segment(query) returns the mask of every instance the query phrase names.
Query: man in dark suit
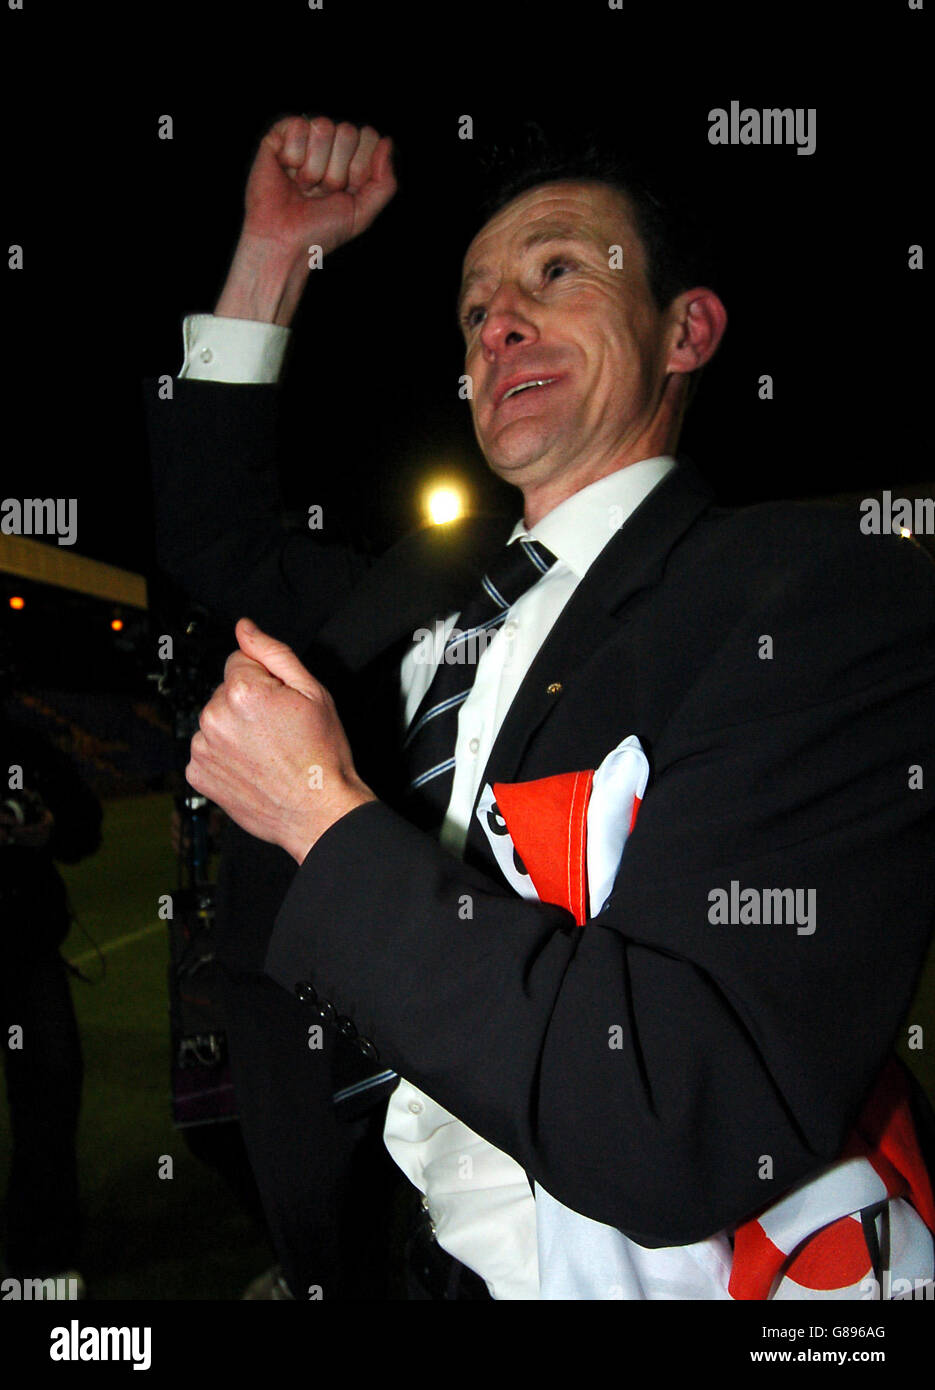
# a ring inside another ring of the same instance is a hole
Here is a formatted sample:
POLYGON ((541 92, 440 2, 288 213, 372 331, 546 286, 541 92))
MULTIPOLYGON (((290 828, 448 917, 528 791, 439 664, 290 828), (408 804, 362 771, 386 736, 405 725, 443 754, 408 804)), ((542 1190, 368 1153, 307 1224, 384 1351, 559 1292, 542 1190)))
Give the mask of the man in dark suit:
MULTIPOLYGON (((446 1241, 500 1298, 538 1296, 532 1192, 644 1249, 690 1246, 730 1232, 835 1161, 892 1047, 926 948, 934 910, 932 794, 918 774, 933 760, 935 569, 911 538, 863 536, 852 515, 779 503, 738 513, 716 508, 695 471, 673 458, 691 377, 715 352, 727 319, 717 295, 682 278, 663 287, 647 205, 601 173, 537 175, 507 191, 467 249, 460 305, 476 435, 492 468, 523 493, 523 518, 410 537, 370 570, 344 550, 269 539, 267 486, 272 394, 254 386, 189 386, 173 402, 171 427, 197 439, 204 476, 215 476, 222 456, 237 464, 244 582, 225 602, 262 620, 275 636, 238 622, 238 643, 193 742, 188 778, 251 835, 280 848, 297 864, 265 956, 268 975, 402 1081, 390 1103, 386 1143, 425 1197, 446 1241), (650 775, 618 872, 577 928, 566 901, 521 898, 498 866, 478 807, 484 790, 598 770, 632 735, 650 775), (499 630, 460 686, 450 680, 457 621, 470 636, 499 630), (538 572, 512 590, 500 577, 505 541, 538 572), (759 906, 777 895, 803 909, 772 919, 759 906), (322 658, 314 676, 282 639, 322 658), (474 591, 486 574, 487 618, 474 591), (425 626, 444 621, 442 649, 425 626)), ((306 243, 332 248, 365 227, 393 192, 388 144, 371 131, 293 119, 270 132, 251 173, 245 229, 217 314, 285 325, 301 291, 306 243)), ((213 549, 181 538, 176 569, 205 564, 213 549)), ((229 546, 221 514, 212 541, 216 561, 229 546)))

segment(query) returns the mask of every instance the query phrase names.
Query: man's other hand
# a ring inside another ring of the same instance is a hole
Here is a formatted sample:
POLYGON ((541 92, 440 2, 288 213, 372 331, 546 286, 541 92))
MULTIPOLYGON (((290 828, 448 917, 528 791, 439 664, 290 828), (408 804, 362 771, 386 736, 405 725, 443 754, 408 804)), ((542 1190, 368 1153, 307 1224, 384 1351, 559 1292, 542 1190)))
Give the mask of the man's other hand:
POLYGON ((329 692, 308 672, 289 647, 240 618, 235 630, 240 649, 227 658, 223 681, 201 713, 185 774, 190 786, 222 807, 248 833, 284 848, 300 865, 318 838, 350 809, 377 798, 357 776, 349 744, 329 692))

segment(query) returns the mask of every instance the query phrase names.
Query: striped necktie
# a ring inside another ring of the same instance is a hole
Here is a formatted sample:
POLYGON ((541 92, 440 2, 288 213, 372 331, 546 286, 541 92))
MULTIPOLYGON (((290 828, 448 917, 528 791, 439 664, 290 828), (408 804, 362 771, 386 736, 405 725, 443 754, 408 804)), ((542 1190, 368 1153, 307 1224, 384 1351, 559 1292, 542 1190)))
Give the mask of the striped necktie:
POLYGON ((478 592, 469 600, 448 637, 435 676, 412 721, 403 747, 408 779, 408 796, 414 820, 426 829, 437 829, 445 817, 453 785, 459 710, 472 689, 479 659, 517 600, 552 567, 557 558, 541 543, 521 537, 506 546, 495 558, 485 574, 478 592))

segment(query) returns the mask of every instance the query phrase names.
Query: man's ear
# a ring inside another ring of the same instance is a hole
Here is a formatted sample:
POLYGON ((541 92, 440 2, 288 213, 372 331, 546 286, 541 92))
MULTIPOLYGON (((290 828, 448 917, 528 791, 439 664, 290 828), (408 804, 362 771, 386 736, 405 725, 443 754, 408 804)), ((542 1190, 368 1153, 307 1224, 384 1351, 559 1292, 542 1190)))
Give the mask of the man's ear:
POLYGON ((726 309, 718 296, 710 289, 700 287, 682 293, 673 302, 669 310, 672 320, 671 344, 666 370, 671 373, 690 373, 705 365, 714 354, 726 329, 727 319, 726 309))

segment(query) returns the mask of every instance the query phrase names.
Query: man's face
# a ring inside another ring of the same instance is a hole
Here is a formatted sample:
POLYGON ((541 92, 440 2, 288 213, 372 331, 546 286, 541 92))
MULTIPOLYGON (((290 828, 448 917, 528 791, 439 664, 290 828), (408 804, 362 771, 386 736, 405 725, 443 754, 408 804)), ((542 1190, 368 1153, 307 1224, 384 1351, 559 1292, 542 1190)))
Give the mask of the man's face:
POLYGON ((647 279, 645 254, 624 197, 604 185, 584 183, 546 184, 521 195, 497 213, 470 244, 464 261, 459 317, 466 340, 466 372, 472 379, 472 413, 477 439, 493 471, 526 492, 570 493, 621 466, 658 451, 653 422, 665 377, 667 318, 655 306, 647 279), (531 380, 546 383, 511 393, 511 388, 531 380))

